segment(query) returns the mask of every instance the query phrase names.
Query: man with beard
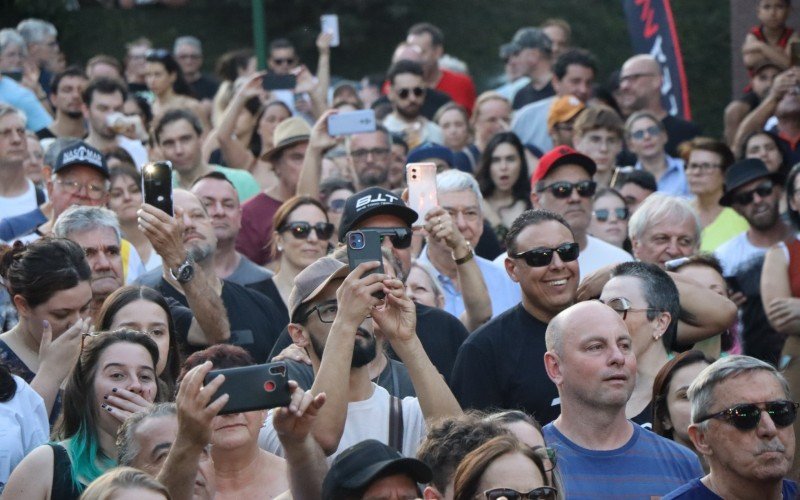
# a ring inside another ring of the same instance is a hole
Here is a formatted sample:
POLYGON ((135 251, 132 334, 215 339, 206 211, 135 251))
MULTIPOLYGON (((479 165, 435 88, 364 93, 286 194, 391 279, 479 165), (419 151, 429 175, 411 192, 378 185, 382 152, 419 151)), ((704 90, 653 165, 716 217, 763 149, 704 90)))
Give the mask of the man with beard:
POLYGON ((50 101, 55 111, 55 119, 49 126, 38 131, 37 136, 41 139, 55 137, 64 137, 81 138, 86 136, 87 132, 82 109, 82 94, 88 82, 85 74, 80 68, 70 67, 54 76, 51 85, 50 101))
POLYGON ((413 61, 401 60, 389 67, 387 78, 390 84, 388 97, 392 104, 392 111, 383 121, 383 125, 392 133, 401 134, 411 150, 420 144, 428 142, 443 143, 443 135, 440 127, 422 115, 421 110, 426 91, 422 65, 413 61))
POLYGON ((72 206, 60 215, 53 226, 53 236, 60 238, 65 238, 75 242, 83 248, 92 272, 91 279, 92 298, 89 312, 97 325, 97 316, 106 297, 124 285, 121 249, 121 233, 116 215, 108 209, 95 206, 72 206))
POLYGON ((174 217, 148 204, 143 205, 139 213, 139 225, 162 259, 162 269, 153 270, 140 277, 138 283, 152 287, 182 306, 190 308, 196 321, 181 308, 172 308, 180 344, 187 355, 213 344, 225 342, 242 347, 259 363, 264 362, 280 332, 280 313, 272 301, 259 293, 232 282, 219 279, 214 272, 214 258, 217 242, 211 220, 203 203, 192 192, 176 189, 173 194, 174 217))
POLYGON ((767 249, 792 235, 792 229, 780 216, 779 207, 783 192, 779 175, 771 173, 760 159, 744 159, 729 167, 725 177, 725 193, 720 201, 720 205, 731 207, 749 222, 749 229, 719 247, 715 252, 723 268, 724 276, 731 278, 731 290, 737 293, 731 297, 741 309, 741 332, 744 342, 744 354, 777 364, 784 338, 771 327, 766 317, 760 294, 761 271, 767 249))
POLYGON ((688 449, 645 429, 626 418, 626 406, 635 386, 637 362, 633 349, 633 341, 621 316, 607 305, 594 301, 577 304, 564 310, 551 320, 545 332, 547 351, 543 357, 547 375, 557 387, 562 413, 543 428, 543 435, 549 447, 554 448, 559 459, 559 469, 564 482, 565 496, 569 498, 656 498, 701 475, 703 471, 695 454, 688 449))
MULTIPOLYGON (((289 300, 290 325, 289 331, 295 344, 308 352, 315 374, 311 395, 326 394, 326 401, 312 427, 312 434, 328 456, 332 456, 365 439, 375 439, 396 449, 406 456, 414 456, 417 448, 426 435, 426 421, 459 415, 461 410, 445 382, 427 356, 416 333, 416 315, 414 303, 406 296, 402 281, 374 271, 379 266, 379 262, 365 262, 350 271, 347 264, 332 257, 323 257, 304 269, 296 278, 289 300), (376 341, 374 332, 376 325, 407 368, 418 397, 394 398, 383 388, 371 382, 367 365, 376 355, 376 341), (382 299, 375 296, 379 291, 386 295, 382 299)), ((268 418, 259 438, 260 446, 270 452, 282 454, 272 418, 268 418)))
POLYGON ((800 162, 800 117, 800 69, 794 66, 776 77, 769 92, 758 107, 743 120, 736 135, 736 145, 741 145, 745 138, 755 131, 767 128, 777 136, 787 164, 792 165, 800 162), (773 114, 778 122, 773 126, 767 127, 773 114))
POLYGON ((797 498, 798 488, 796 483, 786 479, 792 466, 796 438, 792 424, 796 420, 798 404, 790 400, 789 386, 785 378, 771 365, 747 356, 730 356, 721 359, 704 369, 688 388, 688 396, 691 403, 691 424, 688 428, 689 435, 696 450, 704 456, 709 468, 709 473, 664 496, 663 499, 707 499, 711 498, 744 499, 755 498, 775 500, 797 498))
POLYGON ((678 157, 678 145, 701 134, 700 128, 694 123, 669 114, 664 108, 661 99, 661 91, 663 80, 660 66, 654 57, 648 54, 639 54, 630 58, 624 63, 620 72, 620 84, 616 95, 618 103, 623 114, 626 118, 636 111, 647 110, 659 118, 665 127, 668 139, 665 148, 668 155, 678 157))

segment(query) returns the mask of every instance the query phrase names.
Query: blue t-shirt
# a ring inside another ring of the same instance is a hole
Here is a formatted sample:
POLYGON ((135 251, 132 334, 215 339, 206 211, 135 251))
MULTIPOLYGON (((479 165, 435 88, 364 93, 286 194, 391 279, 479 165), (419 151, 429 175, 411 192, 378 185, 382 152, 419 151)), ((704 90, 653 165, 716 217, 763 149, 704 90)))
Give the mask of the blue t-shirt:
MULTIPOLYGON (((674 499, 689 500, 722 500, 722 497, 719 496, 703 484, 699 477, 663 497, 662 500, 670 500, 674 499)), ((782 498, 788 500, 797 498, 798 488, 795 482, 788 480, 783 480, 782 489, 782 498)))
POLYGON ((0 76, 0 102, 6 103, 22 111, 27 118, 27 123, 26 128, 34 132, 38 131, 50 125, 53 120, 39 101, 34 92, 18 83, 9 77, 4 77, 0 76))
POLYGON ((646 499, 666 494, 694 479, 704 475, 700 462, 693 452, 682 446, 666 439, 631 422, 634 434, 625 445, 615 450, 601 451, 590 450, 579 446, 568 439, 551 423, 544 427, 543 432, 547 445, 555 449, 558 469, 564 482, 564 497, 571 499, 646 499))

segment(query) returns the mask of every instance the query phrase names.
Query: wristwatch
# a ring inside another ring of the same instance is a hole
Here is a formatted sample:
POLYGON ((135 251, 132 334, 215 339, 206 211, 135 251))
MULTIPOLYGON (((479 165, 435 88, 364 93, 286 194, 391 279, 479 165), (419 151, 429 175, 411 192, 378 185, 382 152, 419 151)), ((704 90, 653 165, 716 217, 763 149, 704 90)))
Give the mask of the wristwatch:
POLYGON ((170 276, 181 284, 185 284, 192 280, 194 273, 193 261, 191 257, 187 256, 183 263, 180 264, 176 270, 170 269, 169 268, 170 276))
POLYGON ((456 264, 457 265, 461 265, 468 262, 474 258, 474 252, 469 242, 465 242, 468 250, 468 253, 464 256, 460 258, 456 258, 453 252, 452 256, 456 264))

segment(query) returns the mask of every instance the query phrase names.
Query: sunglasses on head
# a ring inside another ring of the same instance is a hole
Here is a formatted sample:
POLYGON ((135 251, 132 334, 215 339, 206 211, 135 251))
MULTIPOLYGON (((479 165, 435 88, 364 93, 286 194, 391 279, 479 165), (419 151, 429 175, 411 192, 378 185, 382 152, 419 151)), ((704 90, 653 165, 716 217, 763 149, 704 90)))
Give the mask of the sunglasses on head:
POLYGON ((777 427, 784 428, 793 424, 796 418, 799 404, 788 400, 778 400, 769 402, 740 404, 717 413, 700 418, 694 423, 700 423, 713 418, 726 421, 738 429, 743 431, 755 429, 758 425, 761 419, 761 412, 766 410, 773 422, 777 427))
POLYGON ((397 91, 398 96, 402 99, 407 99, 412 92, 415 97, 421 97, 425 93, 425 89, 421 87, 415 87, 410 89, 407 88, 403 88, 397 91))
POLYGON ((299 221, 301 222, 294 222, 283 225, 279 232, 283 232, 289 230, 294 237, 298 239, 307 239, 309 236, 312 229, 316 232, 317 238, 321 240, 327 240, 332 237, 334 230, 334 225, 330 223, 320 222, 313 225, 307 222, 299 221))
POLYGON ((404 249, 410 247, 412 238, 412 231, 406 228, 379 228, 382 243, 387 236, 395 249, 404 249))
POLYGON ((754 198, 754 194, 758 194, 762 199, 772 194, 774 187, 772 181, 766 181, 753 189, 742 192, 732 197, 733 203, 741 205, 747 205, 753 202, 754 198))
POLYGON ((543 186, 538 189, 539 192, 550 190, 553 195, 557 198, 563 199, 568 198, 572 195, 573 189, 576 189, 579 195, 586 198, 591 197, 595 194, 597 186, 596 182, 589 180, 573 183, 563 181, 555 182, 547 186, 543 186))
POLYGON ((555 488, 544 486, 525 492, 520 492, 510 488, 496 488, 485 491, 484 494, 485 499, 490 500, 497 500, 503 498, 507 500, 555 500, 557 492, 555 488))
POLYGON ((533 249, 510 256, 516 259, 524 259, 527 265, 531 267, 544 267, 551 263, 554 253, 557 253, 562 262, 570 262, 576 260, 579 255, 579 245, 576 243, 565 243, 556 248, 548 248, 542 247, 533 249))
MULTIPOLYGON (((628 219, 629 213, 629 209, 626 207, 614 208, 613 212, 617 220, 621 220, 624 221, 628 219)), ((612 210, 606 209, 598 209, 593 212, 598 221, 602 222, 606 222, 609 218, 612 210)))

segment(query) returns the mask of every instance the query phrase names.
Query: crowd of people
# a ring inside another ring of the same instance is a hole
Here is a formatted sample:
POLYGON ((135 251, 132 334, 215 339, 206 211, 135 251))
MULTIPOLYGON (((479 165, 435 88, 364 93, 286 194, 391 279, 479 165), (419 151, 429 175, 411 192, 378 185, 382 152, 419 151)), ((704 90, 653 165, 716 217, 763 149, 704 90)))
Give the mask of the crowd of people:
POLYGON ((58 32, 49 21, 33 18, 0 30, 0 417, 0 494, 9 500, 138 498, 453 499, 786 499, 798 496, 795 434, 800 378, 800 74, 788 55, 797 35, 787 24, 789 0, 755 0, 759 20, 741 50, 752 81, 724 111, 724 136, 717 138, 664 109, 662 67, 651 54, 631 54, 603 85, 592 48, 578 48, 564 18, 520 28, 499 50, 507 82, 479 93, 464 63, 445 52, 445 34, 427 21, 411 26, 382 72, 354 80, 339 79, 331 60, 332 33, 319 33, 314 73, 287 39, 271 40, 267 69, 258 71, 251 49, 230 50, 217 61, 217 75, 203 73, 203 44, 195 36, 181 36, 167 49, 140 37, 126 45, 124 62, 101 52, 80 67, 58 49, 58 32), (243 370, 268 363, 282 377, 287 406, 225 409, 245 386, 233 387, 211 370, 243 370), (406 163, 434 163, 437 204, 422 217, 408 205, 406 163), (168 162, 172 173, 171 212, 144 202, 143 180, 153 162, 168 162), (345 242, 351 231, 369 229, 381 242, 380 261, 350 262, 345 242), (340 135, 329 126, 331 117, 372 109, 375 129, 340 135))

